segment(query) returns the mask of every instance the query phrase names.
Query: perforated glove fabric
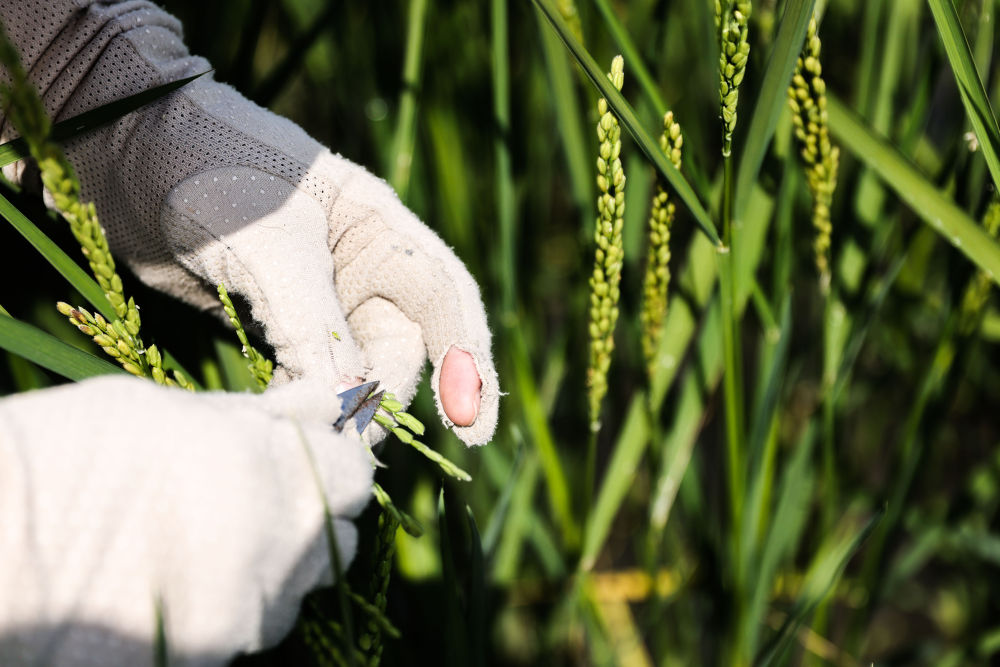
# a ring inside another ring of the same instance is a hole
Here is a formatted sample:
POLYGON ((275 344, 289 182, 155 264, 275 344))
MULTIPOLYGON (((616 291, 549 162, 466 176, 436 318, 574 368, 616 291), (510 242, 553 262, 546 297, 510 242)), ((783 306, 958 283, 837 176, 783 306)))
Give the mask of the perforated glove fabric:
MULTIPOLYGON (((79 174, 84 199, 94 200, 112 248, 145 282, 201 308, 219 309, 214 288, 220 282, 245 297, 277 356, 277 382, 310 376, 332 386, 353 385, 358 378, 376 379, 405 403, 413 397, 425 357, 433 364, 432 382, 442 420, 467 444, 483 444, 491 438, 496 425, 499 389, 490 349, 490 335, 476 282, 447 246, 406 208, 386 183, 320 145, 294 124, 247 101, 234 90, 205 76, 147 108, 67 144, 67 154, 79 174), (478 416, 470 426, 456 426, 446 417, 437 394, 442 360, 452 346, 470 353, 482 382, 478 416)), ((51 114, 59 120, 160 84, 211 69, 206 60, 188 55, 177 20, 146 0, 100 3, 89 0, 0 0, 0 14, 51 114)), ((7 169, 8 176, 28 181, 23 163, 7 169)), ((2 139, 14 136, 5 119, 0 127, 2 139)))
POLYGON ((237 653, 277 643, 291 627, 304 593, 332 576, 324 523, 324 495, 332 516, 340 558, 346 568, 356 548, 356 530, 351 522, 370 499, 372 478, 371 452, 353 429, 338 435, 329 425, 340 413, 330 391, 308 380, 294 381, 259 395, 185 392, 129 376, 116 376, 18 395, 0 401, 0 661, 4 665, 152 665, 157 602, 161 605, 171 665, 217 665, 237 653))

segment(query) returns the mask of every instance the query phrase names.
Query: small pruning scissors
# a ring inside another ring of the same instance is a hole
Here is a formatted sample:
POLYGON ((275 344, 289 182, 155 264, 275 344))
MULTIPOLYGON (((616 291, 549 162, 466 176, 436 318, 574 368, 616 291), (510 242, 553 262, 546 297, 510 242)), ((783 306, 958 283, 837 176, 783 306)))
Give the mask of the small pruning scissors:
POLYGON ((355 422, 355 427, 360 435, 372 420, 380 404, 385 391, 374 392, 379 385, 379 381, 372 381, 341 392, 338 396, 341 400, 341 414, 333 425, 335 431, 342 432, 348 421, 353 418, 355 422))

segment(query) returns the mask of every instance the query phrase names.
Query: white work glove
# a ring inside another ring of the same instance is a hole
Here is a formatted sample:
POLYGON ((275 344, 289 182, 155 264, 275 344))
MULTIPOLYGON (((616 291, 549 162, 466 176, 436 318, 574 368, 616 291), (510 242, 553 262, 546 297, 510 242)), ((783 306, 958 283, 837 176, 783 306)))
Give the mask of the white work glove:
POLYGON ((323 495, 334 518, 336 541, 345 568, 355 550, 356 532, 349 519, 357 516, 371 496, 371 453, 352 427, 336 434, 329 425, 340 413, 331 390, 299 380, 261 394, 194 394, 129 377, 104 377, 0 400, 0 665, 151 665, 157 602, 162 606, 171 665, 216 665, 237 653, 276 643, 290 630, 303 595, 322 580, 332 580, 324 522, 323 495))
MULTIPOLYGON (((66 151, 81 180, 83 199, 94 200, 112 249, 147 283, 201 308, 221 310, 214 289, 218 283, 245 297, 276 354, 278 383, 305 376, 334 387, 355 385, 359 379, 378 380, 405 404, 413 397, 425 357, 433 364, 432 385, 442 419, 468 445, 488 442, 496 426, 499 390, 490 350, 490 336, 477 286, 467 270, 439 238, 406 209, 386 183, 315 142, 296 125, 247 101, 234 90, 205 76, 136 113, 69 143, 66 151), (458 370, 457 390, 451 396, 439 381, 447 352, 460 351, 448 356, 458 370)), ((0 14, 50 112, 60 120, 148 88, 211 69, 204 59, 188 56, 177 21, 148 1, 97 3, 90 0, 0 0, 0 14)), ((9 176, 23 178, 23 165, 7 171, 9 176)))

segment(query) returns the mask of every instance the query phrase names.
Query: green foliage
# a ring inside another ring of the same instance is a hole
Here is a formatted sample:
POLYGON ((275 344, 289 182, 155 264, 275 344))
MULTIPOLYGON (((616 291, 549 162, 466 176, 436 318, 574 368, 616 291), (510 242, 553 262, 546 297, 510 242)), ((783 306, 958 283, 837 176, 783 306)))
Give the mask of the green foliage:
MULTIPOLYGON (((406 412, 388 396, 378 420, 406 440, 425 442, 473 483, 459 484, 412 447, 383 444, 373 506, 359 521, 359 553, 346 574, 347 591, 321 591, 308 599, 297 632, 274 652, 254 656, 262 664, 375 664, 626 664, 987 664, 997 656, 1000 600, 993 572, 1000 542, 1000 433, 994 411, 1000 396, 1000 316, 993 287, 1000 270, 995 182, 996 122, 995 2, 810 2, 719 2, 719 24, 705 1, 404 3, 379 9, 306 0, 268 3, 260 16, 233 0, 210 4, 173 0, 195 53, 207 53, 219 70, 335 149, 397 183, 409 206, 457 250, 484 290, 504 396, 497 439, 485 449, 466 449, 441 429, 431 393, 424 388, 406 412), (587 391, 594 161, 588 134, 600 96, 622 127, 621 150, 650 162, 629 170, 622 234, 623 259, 616 336, 592 459, 587 391), (670 305, 663 314, 645 316, 644 212, 660 178, 675 210, 669 229, 670 305), (684 169, 656 140, 667 108, 684 120, 684 169), (619 92, 598 65, 618 52, 632 76, 619 92), (822 245, 830 291, 819 289, 814 224, 823 203, 822 245), (831 187, 834 143, 840 146, 835 190, 815 188, 821 175, 831 187), (825 88, 828 131, 823 137, 821 95, 825 88), (788 108, 788 86, 795 87, 798 115, 788 108), (486 520, 481 542, 470 512, 486 520)), ((18 194, 4 190, 12 223, 6 247, 42 250, 41 271, 0 265, 7 289, 0 300, 18 319, 0 319, 4 347, 71 378, 120 369, 66 344, 89 343, 45 305, 68 297, 58 268, 106 324, 117 316, 97 282, 61 259, 59 248, 75 245, 18 194)), ((151 320, 170 303, 137 291, 146 322, 193 369, 218 367, 218 384, 237 389, 232 360, 247 374, 237 346, 192 341, 151 320)), ((3 358, 0 379, 5 390, 50 380, 3 358)), ((223 342, 232 332, 208 329, 223 342)))

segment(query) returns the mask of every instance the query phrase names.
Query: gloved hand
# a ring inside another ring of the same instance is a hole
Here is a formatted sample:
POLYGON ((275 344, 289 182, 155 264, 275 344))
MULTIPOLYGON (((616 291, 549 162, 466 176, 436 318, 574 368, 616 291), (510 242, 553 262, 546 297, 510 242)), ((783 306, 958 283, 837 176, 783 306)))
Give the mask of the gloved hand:
POLYGON ((355 550, 356 534, 351 521, 371 498, 371 453, 352 428, 336 434, 329 425, 340 413, 331 391, 315 382, 295 381, 260 395, 193 394, 130 377, 104 377, 0 400, 0 662, 5 665, 151 665, 158 598, 164 611, 170 664, 219 664, 236 653, 275 643, 289 631, 303 595, 331 573, 323 520, 323 494, 334 518, 336 540, 345 568, 355 550))
MULTIPOLYGON (((230 88, 204 76, 166 98, 67 145, 67 154, 79 173, 84 199, 93 199, 112 248, 146 282, 199 307, 219 309, 214 286, 220 282, 245 297, 276 354, 278 382, 307 377, 336 388, 375 378, 405 404, 413 397, 425 355, 433 364, 432 384, 442 418, 469 445, 490 440, 496 424, 499 391, 490 351, 490 336, 476 283, 453 253, 401 203, 386 183, 316 143, 294 124, 252 104, 230 88)), ((145 0, 98 4, 88 0, 48 0, 43 8, 17 0, 0 0, 0 14, 50 112, 60 120, 153 86, 211 69, 206 60, 187 55, 177 21, 145 0)), ((7 171, 14 178, 22 178, 24 166, 7 171)))
MULTIPOLYGON (((214 286, 220 282, 245 298, 278 358, 277 388, 259 397, 189 395, 126 378, 100 379, 0 402, 0 550, 0 656, 17 645, 40 653, 42 663, 93 657, 96 664, 148 662, 155 594, 162 596, 171 648, 212 662, 281 637, 303 592, 315 582, 326 561, 315 485, 293 417, 299 419, 336 517, 353 518, 370 496, 370 456, 355 436, 330 434, 335 390, 363 379, 378 379, 404 403, 412 397, 425 356, 433 363, 432 384, 442 417, 469 445, 487 442, 495 429, 499 393, 485 317, 474 280, 446 246, 403 206, 385 183, 315 143, 297 126, 248 102, 228 87, 206 78, 65 147, 81 179, 83 199, 94 201, 114 252, 143 280, 198 307, 219 309, 214 286), (107 637, 121 640, 117 655, 94 652, 107 637)), ((177 21, 146 0, 98 3, 94 0, 0 0, 0 15, 52 117, 63 119, 152 86, 211 69, 207 61, 187 55, 177 21)), ((338 520, 336 533, 345 564, 354 551, 352 525, 338 520)), ((31 169, 22 163, 5 168, 6 176, 31 187, 31 169)), ((15 136, 0 116, 0 141, 15 136)))

